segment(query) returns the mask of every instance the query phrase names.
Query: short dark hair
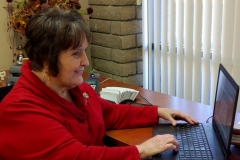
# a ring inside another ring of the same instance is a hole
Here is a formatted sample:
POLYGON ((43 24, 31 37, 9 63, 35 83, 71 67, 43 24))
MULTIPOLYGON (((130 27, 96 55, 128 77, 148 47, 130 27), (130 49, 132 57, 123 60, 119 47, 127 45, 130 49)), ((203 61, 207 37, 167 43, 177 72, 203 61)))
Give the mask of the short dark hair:
POLYGON ((80 46, 79 45, 83 43, 85 37, 89 43, 90 39, 90 31, 81 15, 78 11, 74 10, 66 10, 54 7, 49 7, 51 8, 44 9, 36 13, 28 22, 26 27, 25 34, 27 39, 27 43, 25 44, 24 48, 29 59, 31 63, 32 70, 37 71, 42 71, 44 62, 48 63, 48 67, 49 74, 55 77, 59 72, 57 64, 58 56, 61 51, 65 51, 70 48, 75 49, 80 46))

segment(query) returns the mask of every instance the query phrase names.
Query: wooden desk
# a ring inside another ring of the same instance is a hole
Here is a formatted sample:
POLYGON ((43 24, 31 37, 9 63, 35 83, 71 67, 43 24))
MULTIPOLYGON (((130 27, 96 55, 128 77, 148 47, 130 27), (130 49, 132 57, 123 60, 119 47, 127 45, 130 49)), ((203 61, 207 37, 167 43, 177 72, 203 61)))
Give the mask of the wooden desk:
MULTIPOLYGON (((112 86, 129 87, 140 91, 140 94, 150 102, 150 103, 160 105, 161 107, 170 108, 174 109, 179 110, 192 116, 197 120, 200 122, 206 122, 207 119, 212 115, 213 111, 213 107, 199 103, 194 102, 172 96, 167 95, 148 90, 138 87, 126 84, 112 80, 108 80, 103 83, 101 83, 101 87, 112 86)), ((137 128, 133 129, 117 130, 107 131, 106 133, 105 140, 109 145, 114 146, 124 146, 141 144, 143 142, 152 137, 152 127, 147 127, 149 128, 137 128)), ((229 159, 230 160, 235 160, 240 159, 240 148, 236 148, 236 147, 232 145, 231 148, 232 153, 229 159)), ((137 98, 137 102, 142 103, 146 103, 139 95, 137 98)), ((238 112, 235 119, 235 123, 239 122, 240 120, 240 115, 238 112)), ((165 121, 160 121, 163 122, 165 121)))
MULTIPOLYGON (((113 86, 126 87, 138 90, 143 97, 147 99, 150 103, 158 105, 162 107, 176 109, 188 114, 192 116, 200 122, 204 122, 211 116, 213 111, 213 107, 199 103, 194 102, 160 93, 144 89, 140 87, 135 86, 119 82, 114 80, 101 78, 100 79, 101 82, 100 89, 109 86, 113 86)), ((152 127, 145 128, 137 128, 133 129, 117 130, 107 131, 105 135, 105 139, 109 145, 116 146, 124 146, 141 144, 143 142, 152 137, 152 127)), ((229 160, 238 160, 240 156, 240 148, 236 148, 233 146, 231 146, 232 155, 230 156, 229 160)), ((146 103, 144 99, 137 95, 137 103, 146 103)), ((235 119, 235 123, 240 122, 240 115, 238 112, 235 119)), ((88 73, 84 73, 83 77, 86 78, 88 77, 88 73)), ((5 81, 5 85, 0 85, 1 87, 6 85, 6 76, 5 81)), ((9 71, 7 71, 7 75, 9 75, 9 71)), ((160 121, 163 122, 165 121, 160 121)))

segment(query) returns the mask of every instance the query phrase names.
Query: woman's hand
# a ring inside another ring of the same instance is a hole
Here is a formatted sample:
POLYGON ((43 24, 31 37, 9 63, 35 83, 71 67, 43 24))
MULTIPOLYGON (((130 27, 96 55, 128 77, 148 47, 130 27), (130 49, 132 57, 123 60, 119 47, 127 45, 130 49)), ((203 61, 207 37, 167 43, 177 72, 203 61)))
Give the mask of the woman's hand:
POLYGON ((137 147, 141 158, 145 158, 162 152, 168 149, 173 149, 174 151, 178 151, 178 142, 173 135, 167 134, 163 134, 165 135, 159 135, 155 136, 152 138, 146 141, 141 144, 136 146, 137 147))
POLYGON ((192 117, 177 110, 173 110, 168 108, 158 108, 158 116, 163 119, 166 120, 170 121, 174 127, 176 124, 176 120, 183 120, 191 124, 198 124, 198 122, 193 118, 192 117))

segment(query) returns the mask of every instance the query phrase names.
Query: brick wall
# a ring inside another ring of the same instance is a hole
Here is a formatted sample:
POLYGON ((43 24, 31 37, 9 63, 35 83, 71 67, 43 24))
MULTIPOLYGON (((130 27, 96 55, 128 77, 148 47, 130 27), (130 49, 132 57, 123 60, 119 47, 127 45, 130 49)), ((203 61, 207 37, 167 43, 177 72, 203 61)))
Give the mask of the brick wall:
POLYGON ((92 32, 92 36, 91 53, 93 66, 103 77, 115 79, 115 80, 139 86, 143 85, 142 78, 143 80, 142 73, 142 7, 136 5, 136 0, 89 0, 89 4, 93 9, 94 11, 90 18, 89 22, 90 28, 92 32))

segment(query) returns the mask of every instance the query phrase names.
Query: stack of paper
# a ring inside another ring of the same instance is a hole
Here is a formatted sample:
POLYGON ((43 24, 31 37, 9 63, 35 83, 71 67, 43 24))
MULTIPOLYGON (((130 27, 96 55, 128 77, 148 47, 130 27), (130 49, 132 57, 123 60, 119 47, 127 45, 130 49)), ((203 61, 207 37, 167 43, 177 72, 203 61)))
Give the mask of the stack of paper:
POLYGON ((238 146, 240 146, 240 122, 236 124, 235 124, 233 128, 232 140, 232 144, 234 144, 238 146))
POLYGON ((134 100, 135 100, 136 97, 139 92, 139 91, 133 89, 121 87, 105 87, 107 88, 102 88, 102 91, 100 93, 100 97, 107 100, 115 102, 117 104, 118 104, 123 101, 127 99, 134 100))

